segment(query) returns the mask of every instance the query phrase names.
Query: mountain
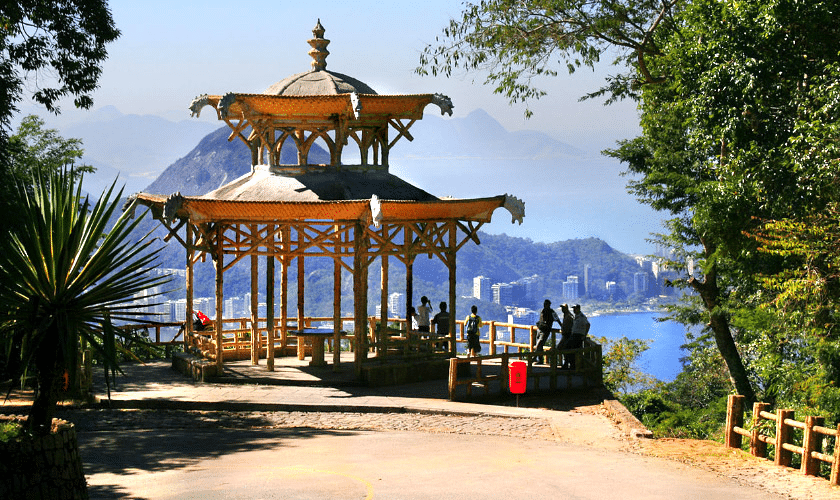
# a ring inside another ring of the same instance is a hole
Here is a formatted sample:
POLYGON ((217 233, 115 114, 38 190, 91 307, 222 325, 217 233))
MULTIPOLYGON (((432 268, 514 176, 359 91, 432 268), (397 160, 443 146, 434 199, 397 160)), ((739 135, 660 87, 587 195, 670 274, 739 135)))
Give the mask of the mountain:
POLYGON ((58 128, 64 137, 82 139, 84 155, 80 162, 96 167, 97 171, 85 177, 85 190, 94 193, 101 192, 117 179, 118 186, 125 185, 127 193, 140 191, 159 176, 164 169, 191 149, 207 134, 219 126, 215 123, 192 119, 186 119, 175 122, 151 115, 122 114, 115 106, 105 106, 92 112, 81 114, 81 118, 71 121, 66 117, 44 116, 49 127, 58 128))
POLYGON ((431 113, 425 114, 422 120, 415 123, 410 130, 416 141, 400 141, 390 155, 392 161, 421 158, 428 160, 450 159, 543 160, 582 157, 587 154, 583 151, 543 133, 534 131, 508 131, 484 110, 477 109, 465 117, 446 119, 431 113))
MULTIPOLYGON (((151 184, 144 189, 145 193, 168 194, 178 191, 184 196, 205 194, 251 171, 251 158, 250 149, 238 138, 229 141, 230 131, 229 127, 223 126, 203 138, 194 149, 171 165, 151 184)), ((316 143, 310 149, 309 158, 312 163, 330 163, 330 154, 316 143)), ((282 148, 281 163, 292 164, 297 162, 296 151, 291 143, 292 139, 287 139, 287 144, 282 148)))

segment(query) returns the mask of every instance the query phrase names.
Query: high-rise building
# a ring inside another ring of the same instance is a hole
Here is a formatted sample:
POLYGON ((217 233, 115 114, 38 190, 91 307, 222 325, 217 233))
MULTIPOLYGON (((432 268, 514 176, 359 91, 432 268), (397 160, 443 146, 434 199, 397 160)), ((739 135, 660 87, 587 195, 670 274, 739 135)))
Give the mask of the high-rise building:
POLYGON ((583 285, 585 297, 590 295, 590 291, 589 286, 590 288, 591 272, 591 268, 592 268, 591 264, 584 264, 584 278, 583 285))
POLYGON ((389 295, 388 305, 389 313, 394 316, 399 317, 404 317, 406 313, 405 293, 394 292, 389 295))
POLYGON ((482 276, 476 276, 473 280, 473 297, 480 300, 489 301, 492 299, 492 296, 490 280, 488 277, 482 276))
POLYGON ((507 283, 497 283, 492 285, 493 302, 502 305, 513 305, 513 288, 511 284, 507 283))
POLYGON ((639 293, 647 295, 648 289, 648 272, 638 272, 634 274, 634 293, 639 293))

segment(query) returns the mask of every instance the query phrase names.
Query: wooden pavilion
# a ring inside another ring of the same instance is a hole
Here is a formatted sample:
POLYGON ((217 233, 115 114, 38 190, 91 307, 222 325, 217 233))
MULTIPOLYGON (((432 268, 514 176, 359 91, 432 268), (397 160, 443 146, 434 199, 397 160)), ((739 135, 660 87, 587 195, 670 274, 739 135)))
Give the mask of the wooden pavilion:
MULTIPOLYGON (((261 94, 201 95, 189 107, 195 116, 207 105, 232 129, 229 140, 240 139, 251 150, 252 172, 202 196, 138 193, 137 201, 150 207, 153 215, 187 251, 186 318, 193 318, 193 265, 210 255, 215 267, 216 318, 214 323, 215 363, 220 370, 224 362, 223 342, 224 272, 248 256, 251 268, 251 362, 257 365, 264 349, 268 371, 274 369, 275 350, 286 353, 290 320, 303 329, 304 313, 305 261, 313 257, 331 258, 334 264, 333 363, 338 366, 342 319, 341 302, 341 270, 346 269, 353 277, 353 346, 358 376, 372 346, 377 354, 381 330, 368 336, 368 267, 379 259, 382 273, 380 322, 387 325, 389 257, 395 257, 406 266, 406 304, 412 304, 412 265, 417 255, 434 255, 442 261, 449 271, 450 332, 456 332, 456 252, 469 241, 479 243, 477 232, 498 207, 506 207, 520 224, 524 215, 524 202, 510 195, 473 199, 441 199, 389 173, 389 153, 400 138, 414 140, 409 131, 428 104, 436 104, 442 113, 452 113, 451 99, 439 94, 405 95, 381 95, 355 78, 326 70, 327 44, 319 21, 309 42, 312 70, 281 80, 261 94), (288 272, 297 270, 297 318, 289 318, 287 299, 288 272), (307 160, 314 141, 325 144, 330 156, 330 164, 312 164, 307 160), (358 145, 359 164, 345 164, 342 159, 345 146, 358 145), (280 267, 280 318, 275 319, 275 261, 280 267), (261 278, 265 280, 266 318, 259 318, 258 289, 261 278), (297 148, 297 164, 280 165, 283 147, 297 148), (265 277, 259 278, 259 258, 265 258, 265 277), (257 328, 261 321, 267 326, 265 341, 257 328)), ((455 354, 455 342, 449 342, 449 355, 455 354)), ((187 321, 187 336, 193 335, 191 321, 187 321)))

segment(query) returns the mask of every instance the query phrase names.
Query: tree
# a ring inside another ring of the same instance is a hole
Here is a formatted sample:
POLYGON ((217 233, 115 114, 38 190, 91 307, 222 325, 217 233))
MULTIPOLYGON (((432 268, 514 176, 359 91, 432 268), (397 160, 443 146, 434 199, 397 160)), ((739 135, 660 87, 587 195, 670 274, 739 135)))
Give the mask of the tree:
MULTIPOLYGON (((594 67, 606 53, 614 56, 613 63, 627 72, 608 77, 605 86, 586 97, 608 95, 608 102, 627 97, 637 98, 640 85, 660 83, 665 77, 649 70, 648 59, 664 55, 653 35, 662 30, 674 31, 673 13, 681 2, 677 0, 631 0, 603 1, 581 0, 486 0, 476 4, 466 3, 461 19, 451 21, 436 42, 427 46, 421 55, 418 73, 449 76, 458 70, 487 72, 485 83, 495 86, 494 92, 508 97, 511 103, 524 102, 545 96, 546 92, 536 86, 540 77, 557 75, 563 65, 570 74, 582 66, 594 67), (561 57, 555 64, 553 56, 561 57)), ((526 117, 532 112, 526 109, 526 117)))
POLYGON ((35 87, 33 98, 52 112, 59 112, 57 101, 66 96, 73 96, 75 106, 87 109, 94 103, 90 93, 97 88, 102 63, 107 57, 106 45, 119 37, 120 33, 115 27, 106 0, 17 0, 0 4, 0 80, 0 125, 7 127, 23 92, 25 80, 31 80, 35 87))
POLYGON ((38 388, 26 425, 29 433, 48 434, 64 374, 74 380, 81 341, 91 346, 106 360, 106 370, 116 364, 115 338, 122 334, 112 326, 112 321, 129 320, 141 314, 141 306, 133 303, 133 295, 162 283, 165 279, 150 277, 147 271, 153 264, 157 251, 149 252, 143 239, 137 241, 131 233, 142 218, 132 221, 130 212, 124 212, 110 228, 109 221, 118 209, 122 192, 114 193, 113 186, 93 204, 81 194, 81 182, 69 169, 36 176, 33 191, 18 181, 17 188, 23 219, 17 232, 4 234, 0 241, 0 334, 15 375, 24 375, 34 369, 38 388))
POLYGON ((697 292, 683 308, 674 311, 673 318, 706 324, 724 361, 735 389, 751 400, 755 399, 751 368, 743 359, 745 347, 765 333, 736 325, 757 325, 747 319, 765 294, 758 275, 774 273, 792 264, 787 258, 758 251, 758 243, 748 235, 763 221, 818 212, 825 203, 837 168, 815 159, 813 143, 800 135, 814 131, 801 123, 822 105, 815 98, 833 85, 832 68, 837 62, 837 2, 694 0, 653 2, 642 0, 596 1, 559 0, 555 1, 488 1, 466 7, 461 21, 452 21, 437 45, 427 47, 422 56, 420 72, 449 74, 456 68, 490 70, 487 80, 513 101, 543 96, 531 83, 535 76, 557 74, 551 58, 559 54, 569 69, 597 63, 601 55, 613 50, 624 73, 609 78, 605 86, 585 97, 607 95, 607 102, 627 96, 639 101, 643 134, 606 153, 627 163, 631 190, 642 202, 673 215, 659 241, 675 249, 678 258, 667 264, 686 271, 693 262, 701 273, 676 282, 697 292))
POLYGON ((73 166, 75 175, 80 176, 85 173, 91 173, 95 171, 93 167, 86 165, 75 165, 76 161, 83 157, 82 140, 74 138, 66 139, 60 136, 56 129, 44 129, 45 124, 43 120, 35 115, 30 115, 23 118, 17 131, 9 139, 8 151, 10 158, 11 173, 14 178, 27 185, 33 184, 36 177, 41 176, 48 176, 50 172, 59 171, 68 166, 73 166))

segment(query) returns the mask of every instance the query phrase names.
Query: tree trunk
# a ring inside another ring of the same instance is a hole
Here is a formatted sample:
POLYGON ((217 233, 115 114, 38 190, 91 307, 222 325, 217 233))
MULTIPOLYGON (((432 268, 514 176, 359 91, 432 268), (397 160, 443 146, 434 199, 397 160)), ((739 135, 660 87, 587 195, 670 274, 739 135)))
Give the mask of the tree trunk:
POLYGON ((36 356, 35 364, 37 371, 37 384, 38 390, 30 410, 29 416, 26 423, 26 428, 32 433, 38 435, 48 435, 51 431, 52 421, 56 406, 59 391, 61 387, 63 371, 59 369, 59 346, 57 341, 51 342, 46 338, 36 356))
MULTIPOLYGON (((750 404, 755 403, 755 395, 743 362, 732 335, 726 313, 719 308, 720 303, 720 290, 717 284, 717 264, 710 264, 702 282, 692 277, 688 281, 690 286, 700 294, 706 308, 710 314, 710 326, 713 332, 717 347, 728 369, 730 380, 738 394, 743 395, 750 404)), ((703 241, 706 258, 712 258, 715 250, 713 246, 703 241)))

